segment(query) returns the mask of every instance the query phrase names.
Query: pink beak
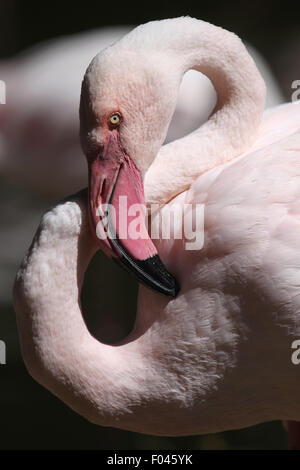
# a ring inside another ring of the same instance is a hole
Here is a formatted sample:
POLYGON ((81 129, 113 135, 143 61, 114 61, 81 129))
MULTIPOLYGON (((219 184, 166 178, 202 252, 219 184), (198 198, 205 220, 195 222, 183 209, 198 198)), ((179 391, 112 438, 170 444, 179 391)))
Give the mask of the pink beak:
POLYGON ((100 152, 88 158, 89 166, 89 215, 91 228, 102 250, 129 271, 134 273, 138 280, 153 289, 168 296, 175 297, 179 289, 176 280, 167 270, 158 256, 157 251, 147 231, 145 223, 145 205, 143 184, 140 172, 120 144, 118 129, 109 131, 105 146, 100 152), (138 230, 134 230, 137 226, 137 216, 138 218, 138 230))

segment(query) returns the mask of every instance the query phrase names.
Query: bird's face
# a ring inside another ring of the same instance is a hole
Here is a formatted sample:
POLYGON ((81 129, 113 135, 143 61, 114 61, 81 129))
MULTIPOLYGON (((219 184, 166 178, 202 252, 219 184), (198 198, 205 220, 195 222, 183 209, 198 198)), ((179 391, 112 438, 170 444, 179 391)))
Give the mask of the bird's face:
POLYGON ((82 146, 87 159, 89 172, 89 206, 90 226, 102 250, 130 271, 142 282, 161 293, 174 297, 178 289, 176 281, 166 269, 158 256, 157 251, 148 234, 145 223, 146 210, 144 197, 143 176, 164 140, 173 109, 168 96, 159 87, 159 75, 147 64, 137 67, 135 54, 127 54, 127 60, 112 53, 111 48, 95 58, 88 69, 83 82, 80 109, 80 130, 82 146))

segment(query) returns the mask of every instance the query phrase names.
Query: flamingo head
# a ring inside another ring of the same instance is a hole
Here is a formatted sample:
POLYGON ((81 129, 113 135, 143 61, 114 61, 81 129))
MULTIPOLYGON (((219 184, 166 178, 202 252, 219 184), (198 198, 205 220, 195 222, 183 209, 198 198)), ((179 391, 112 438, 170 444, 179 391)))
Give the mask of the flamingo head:
POLYGON ((123 50, 113 45, 96 56, 88 68, 83 81, 80 108, 80 131, 82 147, 87 159, 89 172, 89 216, 91 229, 103 251, 128 270, 134 273, 138 279, 149 287, 165 295, 175 297, 178 291, 178 286, 174 277, 169 273, 159 257, 156 249, 147 231, 145 220, 146 212, 143 182, 144 175, 157 153, 165 138, 176 100, 176 88, 168 86, 160 70, 154 66, 150 57, 142 57, 134 51, 123 50))

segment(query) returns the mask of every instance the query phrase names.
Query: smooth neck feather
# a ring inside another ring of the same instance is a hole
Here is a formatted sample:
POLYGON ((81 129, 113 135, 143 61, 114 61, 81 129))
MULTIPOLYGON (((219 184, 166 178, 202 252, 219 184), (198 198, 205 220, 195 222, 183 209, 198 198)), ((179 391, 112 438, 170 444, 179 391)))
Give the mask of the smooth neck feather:
MULTIPOLYGON (((145 176, 145 187, 146 199, 148 203, 165 203, 191 186, 194 181, 199 175, 240 155, 251 147, 260 125, 264 108, 266 91, 264 82, 253 60, 249 55, 240 39, 232 33, 204 22, 190 18, 180 18, 165 25, 168 35, 162 27, 160 39, 158 32, 153 47, 163 49, 170 61, 174 62, 174 56, 181 78, 188 69, 195 69, 206 75, 211 81, 216 89, 218 100, 215 110, 209 120, 196 131, 180 139, 163 146, 145 176)), ((169 83, 178 79, 170 74, 169 83)), ((163 67, 163 73, 167 73, 168 67, 163 67)))

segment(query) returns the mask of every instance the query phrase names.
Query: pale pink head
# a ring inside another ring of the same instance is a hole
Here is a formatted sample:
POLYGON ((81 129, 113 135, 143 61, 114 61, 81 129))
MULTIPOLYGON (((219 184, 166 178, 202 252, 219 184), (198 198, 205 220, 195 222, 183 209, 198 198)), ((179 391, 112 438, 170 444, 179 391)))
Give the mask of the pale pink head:
POLYGON ((156 249, 147 232, 144 220, 140 238, 132 237, 128 231, 120 238, 121 226, 129 227, 133 216, 128 213, 128 208, 135 204, 145 205, 144 195, 143 176, 155 157, 165 138, 176 100, 177 87, 168 87, 156 61, 152 61, 149 54, 130 49, 130 46, 124 47, 121 42, 107 49, 96 56, 88 68, 83 81, 80 106, 81 140, 83 149, 87 159, 89 171, 89 212, 91 229, 103 251, 136 275, 139 280, 155 290, 173 297, 179 291, 176 281, 161 262, 156 249), (126 198, 126 208, 120 202, 126 198))

